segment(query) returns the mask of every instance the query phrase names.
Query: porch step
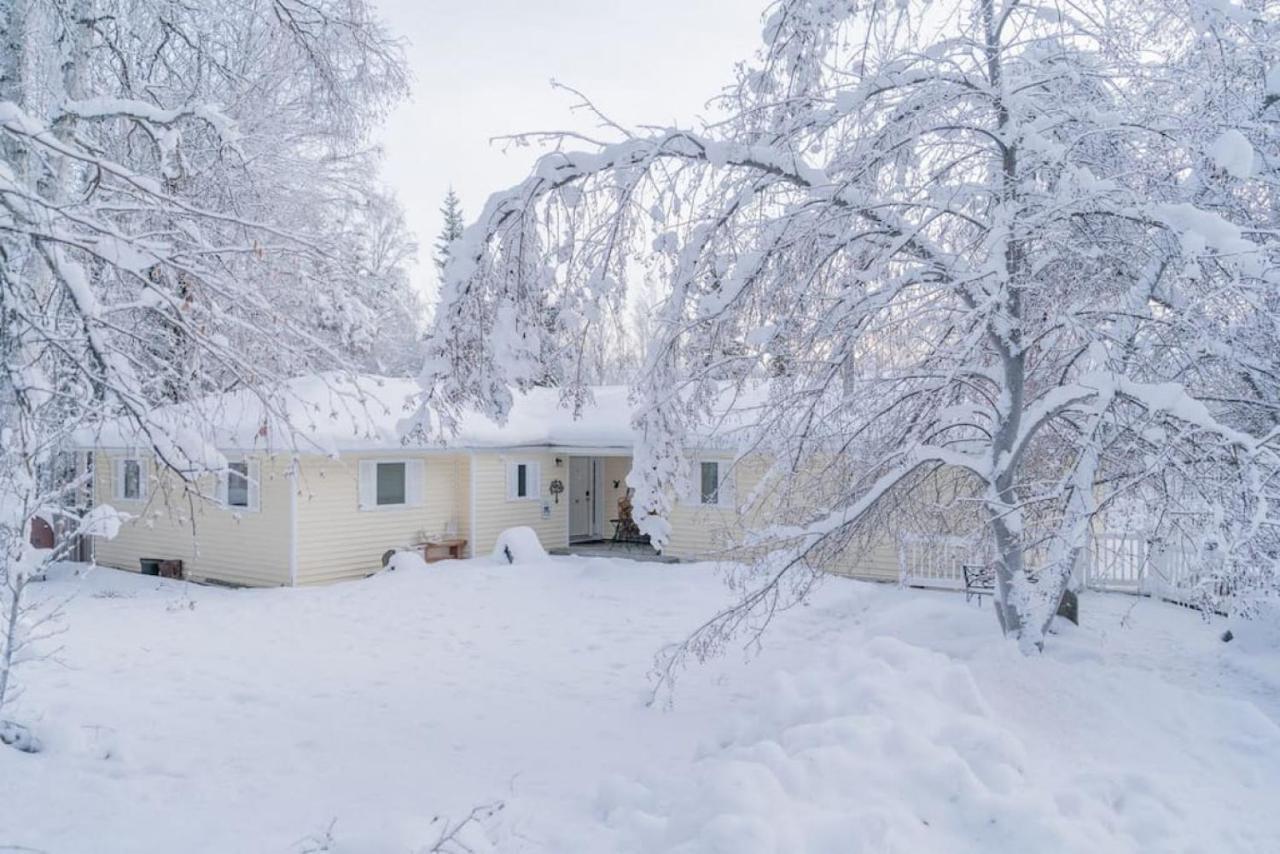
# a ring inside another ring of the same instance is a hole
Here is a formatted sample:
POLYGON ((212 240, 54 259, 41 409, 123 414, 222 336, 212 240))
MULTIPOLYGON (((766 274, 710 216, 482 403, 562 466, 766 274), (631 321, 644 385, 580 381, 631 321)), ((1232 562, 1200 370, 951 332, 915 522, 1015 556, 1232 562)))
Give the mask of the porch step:
POLYGON ((573 544, 567 547, 552 548, 547 551, 552 555, 615 558, 621 558, 630 560, 673 564, 680 562, 678 558, 659 554, 649 546, 637 544, 617 544, 606 542, 573 544))

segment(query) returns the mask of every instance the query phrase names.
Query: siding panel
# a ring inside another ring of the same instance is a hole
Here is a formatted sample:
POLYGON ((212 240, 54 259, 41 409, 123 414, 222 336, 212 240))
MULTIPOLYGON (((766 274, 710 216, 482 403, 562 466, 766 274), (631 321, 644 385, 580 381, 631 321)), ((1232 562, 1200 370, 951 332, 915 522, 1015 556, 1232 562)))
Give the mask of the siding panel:
POLYGON ((298 516, 298 584, 315 584, 366 576, 381 569, 381 556, 387 550, 416 543, 424 536, 440 536, 451 530, 467 537, 467 458, 464 454, 394 453, 347 455, 335 460, 316 456, 303 458, 299 479, 298 516), (422 460, 424 472, 423 502, 421 506, 360 510, 358 468, 361 460, 422 460))
POLYGON ((527 525, 536 532, 543 547, 548 549, 566 546, 568 539, 568 517, 569 503, 567 493, 561 495, 558 504, 550 491, 551 480, 559 480, 568 487, 568 455, 539 452, 477 452, 470 458, 476 472, 475 484, 476 534, 474 538, 475 554, 486 555, 493 549, 499 534, 507 528, 527 525), (536 500, 507 500, 507 462, 538 462, 541 469, 540 492, 536 500), (558 457, 562 464, 555 465, 558 457))
MULTIPOLYGON (((777 502, 766 495, 756 496, 751 507, 743 507, 760 484, 768 466, 765 460, 748 458, 739 462, 733 472, 736 499, 740 507, 733 509, 702 505, 679 497, 671 514, 672 536, 664 553, 686 560, 751 559, 739 546, 748 531, 771 523, 779 517, 777 502)), ((899 567, 895 538, 892 531, 887 530, 881 535, 848 547, 824 561, 821 568, 830 573, 871 580, 898 581, 899 567)), ((816 483, 812 495, 820 495, 820 488, 816 483)), ((714 455, 702 458, 714 459, 714 455)))
MULTIPOLYGON (((144 467, 151 482, 146 502, 114 500, 112 454, 95 453, 94 503, 110 505, 135 517, 124 524, 115 539, 93 538, 94 560, 101 565, 138 572, 141 558, 181 559, 189 578, 252 586, 270 586, 288 584, 289 490, 289 460, 257 455, 261 472, 260 511, 228 510, 212 501, 186 499, 179 478, 169 473, 157 477, 152 459, 144 454, 144 467)), ((201 484, 203 492, 214 495, 214 479, 209 477, 201 484)))

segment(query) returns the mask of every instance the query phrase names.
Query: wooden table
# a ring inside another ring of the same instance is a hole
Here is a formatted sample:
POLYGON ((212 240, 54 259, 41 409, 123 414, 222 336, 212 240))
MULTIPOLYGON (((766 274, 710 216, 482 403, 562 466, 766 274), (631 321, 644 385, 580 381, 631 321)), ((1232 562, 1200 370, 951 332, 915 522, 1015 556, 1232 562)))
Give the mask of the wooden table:
POLYGON ((467 543, 466 538, 444 538, 420 544, 424 560, 429 563, 449 559, 460 559, 463 555, 463 551, 467 543))

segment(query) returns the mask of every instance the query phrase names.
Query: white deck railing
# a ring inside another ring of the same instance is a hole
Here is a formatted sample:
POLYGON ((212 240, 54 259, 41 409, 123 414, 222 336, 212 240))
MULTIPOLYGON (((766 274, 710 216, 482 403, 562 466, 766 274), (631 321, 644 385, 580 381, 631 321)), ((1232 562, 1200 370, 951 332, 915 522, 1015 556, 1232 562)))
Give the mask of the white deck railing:
MULTIPOLYGON (((1205 575, 1205 557, 1187 543, 1168 544, 1153 540, 1139 532, 1103 532, 1092 536, 1088 548, 1081 554, 1076 571, 1077 584, 1085 588, 1150 595, 1194 605, 1205 575)), ((963 565, 968 564, 988 564, 991 558, 981 538, 935 537, 905 535, 898 538, 897 547, 900 583, 907 586, 959 589, 964 587, 963 565)))
POLYGON ((933 537, 906 535, 898 539, 899 581, 905 586, 935 587, 961 590, 964 586, 963 565, 968 564, 986 564, 988 560, 985 550, 974 538, 950 537, 933 537))

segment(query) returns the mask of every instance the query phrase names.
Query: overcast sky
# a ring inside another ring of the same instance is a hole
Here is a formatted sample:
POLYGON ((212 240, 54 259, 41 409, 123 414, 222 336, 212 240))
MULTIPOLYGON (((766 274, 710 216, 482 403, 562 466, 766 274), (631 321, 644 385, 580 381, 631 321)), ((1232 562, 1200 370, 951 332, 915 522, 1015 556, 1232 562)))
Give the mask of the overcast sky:
POLYGON ((759 41, 761 0, 377 0, 390 27, 408 41, 408 56, 415 79, 413 97, 390 118, 383 139, 387 154, 385 180, 396 190, 422 246, 417 280, 432 293, 435 273, 429 255, 440 227, 439 206, 449 184, 460 194, 468 218, 474 216, 492 191, 516 183, 528 174, 535 153, 525 147, 506 151, 488 141, 493 137, 527 130, 591 128, 589 121, 570 112, 571 96, 550 89, 551 78, 580 89, 620 123, 687 124, 708 113, 705 102, 732 79, 734 63, 749 57, 759 41))

